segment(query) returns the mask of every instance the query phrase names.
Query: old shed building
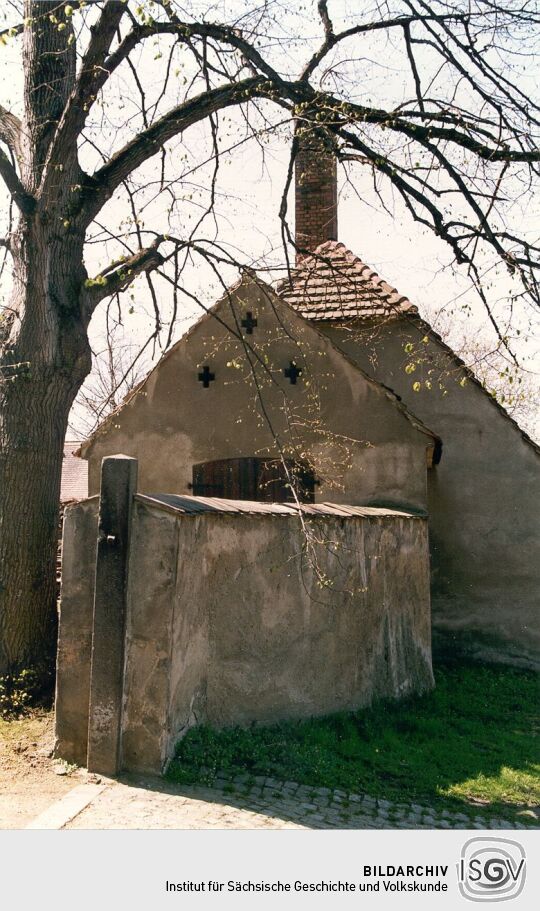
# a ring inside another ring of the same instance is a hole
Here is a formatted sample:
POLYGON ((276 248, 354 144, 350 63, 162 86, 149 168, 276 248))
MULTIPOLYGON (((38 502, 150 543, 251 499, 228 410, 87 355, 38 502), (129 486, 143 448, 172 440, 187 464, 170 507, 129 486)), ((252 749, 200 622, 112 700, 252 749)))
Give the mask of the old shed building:
POLYGON ((440 440, 388 390, 337 350, 333 343, 255 276, 247 275, 164 356, 147 378, 81 448, 81 454, 89 463, 89 494, 98 493, 102 457, 119 452, 138 458, 140 490, 255 500, 280 501, 292 499, 291 482, 301 500, 395 507, 422 512, 427 508, 427 471, 439 458, 440 440))
POLYGON ((419 315, 416 307, 337 241, 337 192, 335 160, 307 146, 298 158, 296 190, 298 259, 295 271, 274 290, 250 270, 164 356, 146 378, 78 451, 88 464, 89 498, 68 507, 65 521, 56 706, 57 755, 111 775, 122 769, 160 772, 172 756, 178 739, 194 724, 232 725, 304 717, 368 705, 375 697, 399 697, 432 687, 432 633, 436 652, 534 666, 539 665, 538 450, 419 315))
POLYGON ((303 148, 297 163, 296 208, 298 268, 274 290, 250 272, 166 354, 147 378, 81 448, 80 455, 89 462, 89 493, 98 493, 101 458, 120 451, 139 459, 140 490, 249 500, 331 502, 429 513, 434 646, 438 654, 467 654, 477 658, 538 667, 540 654, 538 614, 540 521, 538 506, 540 451, 420 316, 416 307, 337 240, 337 189, 335 161, 316 149, 303 148))

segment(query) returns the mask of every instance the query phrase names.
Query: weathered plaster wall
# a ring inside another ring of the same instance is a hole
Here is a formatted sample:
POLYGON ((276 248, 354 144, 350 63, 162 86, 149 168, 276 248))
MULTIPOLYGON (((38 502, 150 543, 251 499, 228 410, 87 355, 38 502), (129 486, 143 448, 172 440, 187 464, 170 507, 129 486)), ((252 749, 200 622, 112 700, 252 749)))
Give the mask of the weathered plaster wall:
POLYGON ((66 507, 64 519, 62 549, 62 577, 57 660, 56 698, 55 702, 57 754, 68 761, 85 766, 87 754, 88 720, 88 710, 90 690, 90 671, 93 619, 94 583, 97 537, 99 498, 94 498, 66 507))
POLYGON ((540 458, 535 450, 483 391, 471 380, 461 385, 466 373, 433 335, 426 338, 425 326, 406 321, 395 321, 384 326, 338 328, 334 323, 321 327, 330 338, 364 369, 395 390, 416 414, 443 439, 443 457, 439 465, 428 473, 428 502, 432 559, 432 598, 434 649, 437 654, 465 653, 480 659, 502 661, 525 666, 540 667, 540 512, 538 508, 540 489, 540 458), (414 373, 407 375, 404 367, 412 361, 418 364, 414 373), (414 392, 411 385, 418 380, 422 384, 420 392, 414 392), (432 383, 432 390, 426 389, 426 379, 432 383))
POLYGON ((82 452, 89 461, 90 493, 98 492, 101 458, 119 451, 139 459, 139 489, 189 494, 193 464, 220 458, 279 455, 274 436, 278 437, 287 455, 311 459, 321 483, 316 492, 317 501, 386 505, 420 510, 426 507, 426 449, 434 443, 431 436, 416 429, 388 392, 366 378, 337 352, 327 339, 299 317, 268 289, 246 280, 217 307, 216 317, 202 321, 169 352, 128 404, 106 422, 82 452), (252 335, 242 336, 250 348, 247 355, 240 340, 230 332, 249 310, 259 322, 252 335), (292 359, 304 369, 297 385, 291 385, 282 373, 292 359), (217 378, 206 390, 197 378, 202 365, 208 365, 217 378), (270 430, 258 397, 255 374, 265 411, 274 433, 270 430))
POLYGON ((201 573, 195 524, 185 519, 181 523, 177 516, 165 510, 152 509, 136 501, 130 559, 125 674, 122 757, 125 768, 159 772, 175 738, 197 721, 203 720, 204 693, 208 666, 208 612, 205 600, 192 598, 189 591, 192 579, 201 573))
MULTIPOLYGON (((318 516, 314 518, 277 514, 229 514, 221 512, 188 515, 138 497, 133 506, 128 575, 120 756, 123 769, 160 772, 180 738, 190 726, 203 722, 220 726, 302 717, 361 707, 377 697, 399 697, 432 687, 427 518, 389 513, 359 517, 318 516), (331 579, 331 587, 318 585, 319 580, 331 579)), ((71 506, 66 516, 56 706, 56 755, 86 765, 92 644, 92 625, 98 498, 71 506)))
POLYGON ((219 725, 253 721, 270 722, 283 717, 304 717, 368 704, 374 696, 402 696, 431 685, 428 574, 425 520, 399 519, 329 519, 315 524, 307 533, 316 539, 334 542, 336 554, 324 546, 315 546, 313 558, 290 559, 303 548, 303 532, 296 520, 286 520, 283 530, 279 521, 249 521, 209 525, 203 548, 207 560, 206 575, 195 579, 195 594, 202 594, 208 584, 214 594, 210 602, 211 631, 207 707, 208 719, 219 725), (332 580, 333 590, 317 586, 317 572, 332 580), (236 567, 238 551, 247 558, 239 574, 236 567))
POLYGON ((123 719, 125 767, 156 772, 173 752, 176 741, 191 725, 203 722, 221 726, 308 716, 367 705, 374 697, 397 697, 432 686, 427 521, 421 517, 319 518, 306 537, 297 517, 209 514, 182 516, 138 503, 136 508, 131 567, 126 663, 126 694, 123 719), (334 545, 314 545, 314 563, 301 553, 311 536, 334 545), (334 590, 317 586, 317 571, 333 579, 334 590))

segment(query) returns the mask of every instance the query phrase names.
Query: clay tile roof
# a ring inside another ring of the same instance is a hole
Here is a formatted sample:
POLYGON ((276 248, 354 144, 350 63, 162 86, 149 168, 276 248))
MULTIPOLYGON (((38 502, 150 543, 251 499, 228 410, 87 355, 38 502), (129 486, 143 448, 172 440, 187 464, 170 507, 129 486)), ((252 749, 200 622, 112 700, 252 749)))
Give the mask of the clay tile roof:
POLYGON ((80 441, 68 441, 66 440, 64 444, 64 455, 62 465, 61 490, 61 503, 65 503, 76 500, 86 499, 88 496, 88 462, 75 456, 74 452, 80 445, 80 441))
POLYGON ((399 316, 406 312, 412 315, 417 312, 417 308, 342 244, 336 241, 328 241, 321 245, 292 272, 291 277, 278 282, 277 291, 302 316, 312 320, 340 320, 344 318, 366 318, 399 316))

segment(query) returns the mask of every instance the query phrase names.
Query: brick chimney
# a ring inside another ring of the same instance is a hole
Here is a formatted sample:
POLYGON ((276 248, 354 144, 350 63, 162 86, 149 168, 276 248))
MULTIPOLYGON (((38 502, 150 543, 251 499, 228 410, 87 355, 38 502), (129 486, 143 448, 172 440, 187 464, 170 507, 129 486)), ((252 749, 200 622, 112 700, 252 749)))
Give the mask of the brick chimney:
MULTIPOLYGON (((337 163, 335 154, 325 145, 324 140, 312 132, 307 133, 304 126, 301 138, 297 131, 297 139, 299 146, 295 161, 295 241, 298 246, 311 252, 324 242, 330 240, 337 240, 337 163)), ((297 264, 307 255, 297 252, 296 258, 297 264)))

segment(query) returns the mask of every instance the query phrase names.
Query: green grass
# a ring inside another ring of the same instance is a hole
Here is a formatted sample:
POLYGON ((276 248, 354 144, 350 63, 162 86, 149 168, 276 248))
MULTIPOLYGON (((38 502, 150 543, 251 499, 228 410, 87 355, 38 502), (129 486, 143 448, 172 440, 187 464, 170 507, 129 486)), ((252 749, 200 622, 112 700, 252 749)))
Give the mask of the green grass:
POLYGON ((458 810, 466 802, 492 811, 540 805, 540 760, 537 737, 538 677, 530 672, 498 667, 451 665, 436 670, 436 688, 431 693, 404 701, 379 703, 367 710, 298 722, 288 722, 269 727, 234 728, 216 731, 206 727, 193 728, 178 746, 177 754, 168 771, 168 778, 185 783, 210 783, 218 770, 233 776, 245 772, 320 787, 339 788, 394 800, 442 802, 458 810))

